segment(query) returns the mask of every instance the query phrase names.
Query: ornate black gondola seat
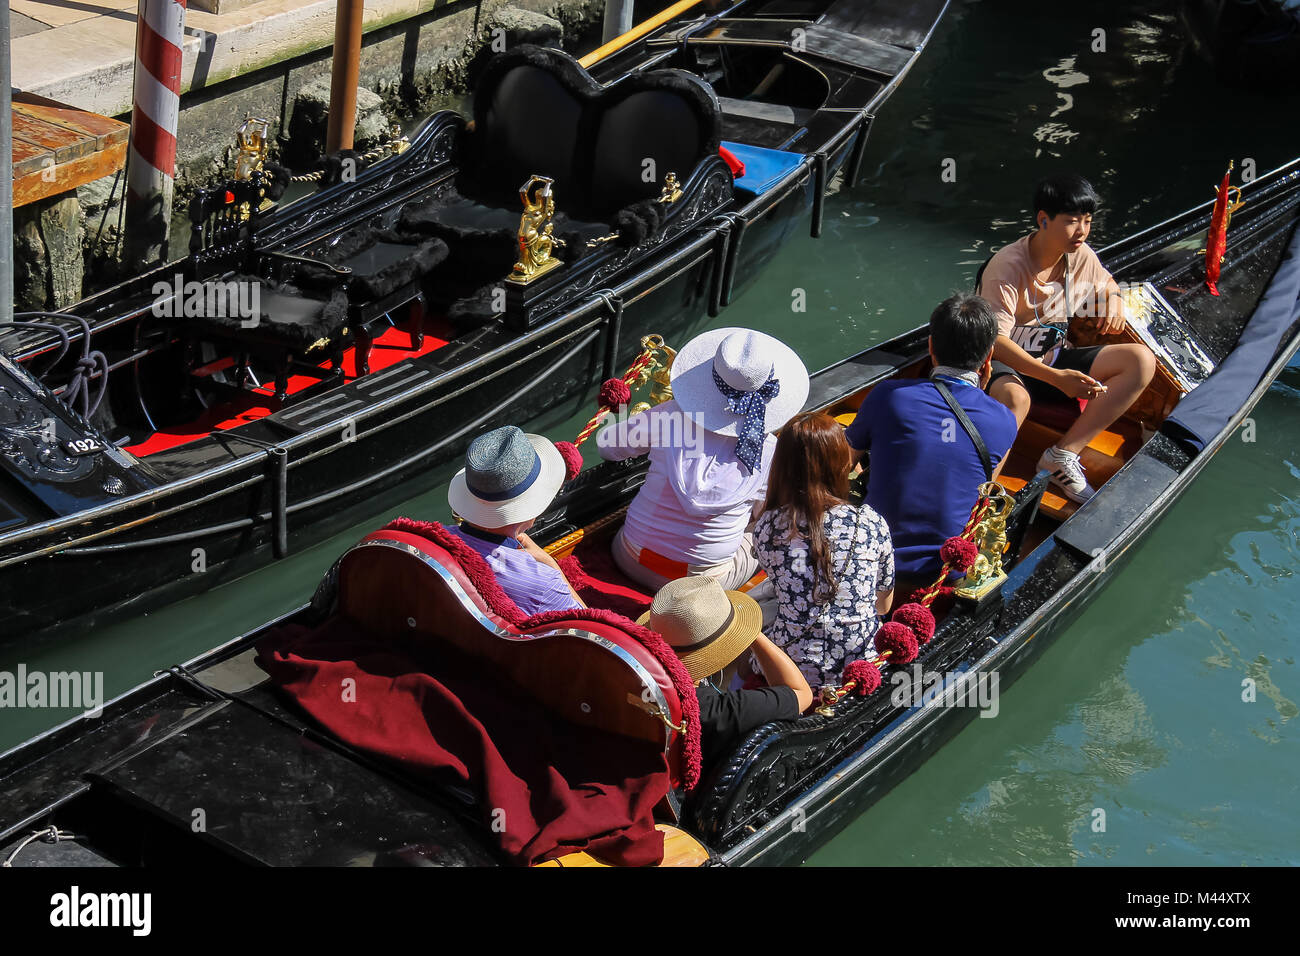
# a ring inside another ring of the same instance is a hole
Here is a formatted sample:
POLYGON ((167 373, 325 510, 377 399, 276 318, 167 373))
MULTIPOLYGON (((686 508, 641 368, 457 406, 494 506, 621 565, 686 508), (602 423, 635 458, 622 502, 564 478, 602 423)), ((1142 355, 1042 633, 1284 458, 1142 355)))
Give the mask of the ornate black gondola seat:
POLYGON ((265 359, 276 371, 276 399, 284 399, 290 370, 297 363, 303 371, 314 369, 325 358, 331 359, 331 373, 340 373, 344 348, 353 341, 344 281, 349 271, 287 255, 261 253, 255 248, 254 233, 265 189, 264 173, 256 171, 249 180, 230 180, 197 192, 190 205, 191 236, 186 278, 198 285, 192 294, 201 298, 202 307, 172 310, 173 317, 184 317, 183 327, 191 353, 201 341, 214 344, 234 357, 236 384, 242 388, 253 358, 265 359), (295 271, 304 264, 331 273, 327 282, 320 272, 300 284, 295 271))
POLYGON ((556 257, 571 264, 588 252, 588 242, 618 233, 617 244, 633 246, 662 225, 662 206, 655 202, 670 171, 685 183, 701 163, 717 155, 720 125, 718 101, 710 87, 695 76, 678 70, 654 70, 632 75, 608 87, 596 82, 576 60, 561 51, 526 45, 496 57, 485 67, 476 90, 472 122, 462 135, 454 158, 459 171, 452 189, 429 200, 408 205, 399 218, 401 228, 443 238, 452 250, 447 274, 456 274, 466 288, 505 278, 518 256, 516 237, 521 214, 520 187, 534 174, 553 179, 556 211, 554 234, 565 242, 556 257))
MULTIPOLYGON (((355 358, 357 375, 368 375, 373 323, 421 296, 425 279, 448 258, 448 248, 441 239, 416 236, 396 230, 361 224, 335 237, 313 254, 328 267, 303 262, 297 266, 296 275, 300 284, 329 292, 335 284, 335 270, 340 268, 349 271, 342 286, 347 298, 350 324, 356 344, 355 358)), ((419 350, 423 341, 423 325, 418 321, 410 329, 412 349, 419 350)))
MULTIPOLYGON (((284 400, 289 370, 317 371, 323 358, 331 360, 329 374, 340 374, 344 348, 355 344, 357 374, 367 374, 372 323, 420 295, 422 280, 448 256, 442 240, 379 229, 364 223, 337 235, 310 257, 261 252, 253 241, 263 188, 263 174, 257 171, 250 180, 231 180, 199 192, 191 204, 191 275, 198 280, 205 304, 244 297, 226 307, 204 308, 186 318, 191 338, 215 342, 235 354, 237 382, 242 386, 252 357, 266 358, 276 370, 276 399, 284 400), (256 299, 247 291, 256 288, 256 299)), ((412 329, 413 348, 420 348, 421 330, 412 329)))

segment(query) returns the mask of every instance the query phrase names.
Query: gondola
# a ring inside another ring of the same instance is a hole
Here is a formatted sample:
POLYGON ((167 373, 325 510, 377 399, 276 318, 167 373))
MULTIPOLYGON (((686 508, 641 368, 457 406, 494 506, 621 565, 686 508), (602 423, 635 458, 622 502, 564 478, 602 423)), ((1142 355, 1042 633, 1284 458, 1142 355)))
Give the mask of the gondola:
MULTIPOLYGON (((946 742, 979 711, 962 703, 972 683, 994 674, 1004 690, 1097 594, 1237 428, 1300 347, 1300 159, 1250 184, 1229 232, 1217 296, 1208 291, 1202 249, 1212 209, 1202 205, 1099 252, 1128 292, 1132 322, 1119 338, 1146 342, 1160 359, 1157 376, 1124 417, 1091 444, 1084 459, 1099 491, 1081 507, 1053 493, 1035 464, 1040 449, 1061 433, 1060 407, 1034 410, 999 476, 1003 538, 989 552, 1005 577, 956 600, 913 661, 884 662, 881 688, 864 697, 831 689, 814 713, 755 729, 727 759, 691 780, 688 710, 654 640, 611 609, 616 601, 648 602, 601 570, 599 556, 644 475, 645 461, 606 462, 572 479, 535 530, 594 608, 603 600, 608 609, 537 624, 512 620, 469 565, 457 563, 435 526, 402 518, 367 536, 337 561, 308 605, 121 696, 96 716, 77 718, 0 757, 0 854, 21 864, 231 862, 274 864, 493 865, 504 861, 483 802, 461 787, 433 786, 411 761, 362 747, 268 679, 267 650, 295 627, 313 633, 343 624, 379 647, 419 647, 437 669, 468 665, 502 708, 538 707, 552 742, 616 741, 630 753, 651 754, 670 784, 656 810, 666 864, 772 865, 801 861, 946 742), (206 826, 191 826, 195 807, 204 808, 206 826)), ((927 372, 926 329, 922 326, 815 373, 807 405, 849 419, 874 383, 927 372)), ((547 857, 556 865, 592 865, 600 859, 579 849, 547 857)), ((1095 325, 1076 321, 1071 333, 1078 345, 1100 340, 1095 325)))
POLYGON ((1300 88, 1296 65, 1300 57, 1300 6, 1281 0, 1184 0, 1179 6, 1179 15, 1195 52, 1213 66, 1218 77, 1227 84, 1253 90, 1273 92, 1300 88))
POLYGON ((429 119, 398 154, 366 166, 356 154, 333 156, 313 174, 324 188, 295 202, 275 204, 284 176, 264 162, 267 128, 252 119, 241 128, 235 177, 198 192, 191 207, 190 255, 88 298, 65 312, 30 314, 0 332, 0 632, 4 639, 63 626, 87 627, 210 587, 317 540, 430 481, 433 467, 456 456, 479 427, 532 417, 582 393, 626 364, 649 330, 680 339, 727 305, 803 222, 820 231, 823 199, 834 177, 856 178, 873 118, 920 55, 947 1, 880 7, 855 0, 744 0, 718 12, 685 11, 585 66, 560 51, 521 45, 479 65, 472 119, 446 110, 429 119))

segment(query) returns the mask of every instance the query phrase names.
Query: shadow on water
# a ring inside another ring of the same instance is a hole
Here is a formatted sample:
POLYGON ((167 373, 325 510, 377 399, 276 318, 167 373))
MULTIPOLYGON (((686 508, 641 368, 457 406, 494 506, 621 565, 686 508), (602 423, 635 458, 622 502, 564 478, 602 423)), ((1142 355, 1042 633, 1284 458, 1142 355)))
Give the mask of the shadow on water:
MULTIPOLYGON (((1254 443, 1231 442, 1103 594, 1002 700, 998 719, 977 721, 813 859, 815 864, 1176 863, 1300 862, 1300 835, 1291 811, 1298 795, 1294 634, 1300 483, 1300 375, 1292 371, 1258 406, 1254 443), (1258 687, 1254 704, 1240 700, 1246 677, 1258 687), (1094 831, 1095 810, 1105 810, 1105 831, 1094 831)), ((1300 154, 1297 101, 1243 96, 1215 85, 1210 69, 1185 50, 1176 19, 1166 2, 1061 6, 1003 0, 955 3, 921 61, 875 123, 860 183, 829 198, 822 240, 799 237, 714 323, 755 327, 787 340, 813 369, 925 321, 933 305, 955 289, 968 288, 979 262, 1029 228, 1032 182, 1049 171, 1072 167, 1092 179, 1104 197, 1091 240, 1097 248, 1207 198, 1230 158, 1262 173, 1300 154), (955 160, 955 182, 941 177, 945 159, 955 160), (1097 30, 1104 31, 1106 49, 1093 51, 1097 30)), ((169 665, 194 656, 304 602, 338 553, 395 514, 445 518, 445 468, 436 487, 258 573, 136 620, 6 654, 0 668, 103 670, 109 696, 169 665)), ((70 714, 17 709, 0 723, 0 747, 12 745, 70 714)), ((556 439, 574 437, 591 412, 591 396, 527 425, 556 439)))

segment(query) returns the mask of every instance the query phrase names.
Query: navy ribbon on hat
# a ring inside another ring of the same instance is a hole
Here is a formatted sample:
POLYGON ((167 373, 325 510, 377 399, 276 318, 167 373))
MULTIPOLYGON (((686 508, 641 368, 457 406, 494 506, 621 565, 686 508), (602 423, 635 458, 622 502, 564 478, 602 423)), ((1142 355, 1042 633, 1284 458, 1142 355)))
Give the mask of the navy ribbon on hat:
POLYGON ((757 471, 761 458, 766 432, 765 418, 767 404, 780 393, 780 383, 773 373, 763 385, 752 391, 742 391, 727 384, 714 367, 712 373, 715 385, 727 400, 727 409, 743 417, 738 428, 738 439, 735 457, 753 473, 757 471))

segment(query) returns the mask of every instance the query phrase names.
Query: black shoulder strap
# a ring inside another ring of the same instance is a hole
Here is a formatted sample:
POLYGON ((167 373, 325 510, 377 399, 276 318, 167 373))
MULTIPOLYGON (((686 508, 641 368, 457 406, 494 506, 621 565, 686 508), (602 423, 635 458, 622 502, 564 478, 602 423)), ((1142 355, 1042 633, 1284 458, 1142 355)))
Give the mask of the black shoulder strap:
POLYGON ((980 266, 975 276, 973 290, 974 294, 979 294, 984 274, 993 257, 992 253, 980 266))
POLYGON ((988 449, 977 428, 955 398, 945 383, 937 379, 931 380, 948 406, 973 442, 980 458, 987 482, 992 481, 992 470, 991 459, 988 449))

